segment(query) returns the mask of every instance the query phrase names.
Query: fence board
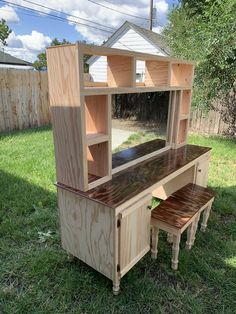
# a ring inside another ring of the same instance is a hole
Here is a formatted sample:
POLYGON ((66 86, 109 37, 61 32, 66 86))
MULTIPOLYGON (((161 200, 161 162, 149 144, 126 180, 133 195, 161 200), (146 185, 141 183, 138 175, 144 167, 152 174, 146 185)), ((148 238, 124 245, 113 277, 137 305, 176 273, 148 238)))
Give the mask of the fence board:
MULTIPOLYGON (((48 98, 48 86, 47 73, 43 72, 28 70, 0 69, 0 132, 4 132, 13 130, 22 129, 47 125, 51 123, 51 116, 48 98)), ((199 110, 191 112, 190 130, 201 132, 205 132, 209 134, 223 134, 227 129, 227 125, 223 121, 219 111, 210 111, 207 116, 199 110)), ((217 109, 221 109, 221 104, 216 105, 217 109)))
POLYGON ((0 69, 0 132, 43 126, 51 123, 51 117, 48 99, 48 90, 47 73, 29 70, 0 69))
POLYGON ((190 130, 199 132, 203 132, 209 134, 219 134, 219 135, 223 134, 227 131, 228 127, 228 125, 223 121, 221 111, 222 106, 219 102, 219 104, 215 104, 214 106, 216 110, 211 110, 207 113, 205 113, 198 109, 194 111, 191 112, 190 126, 190 130))

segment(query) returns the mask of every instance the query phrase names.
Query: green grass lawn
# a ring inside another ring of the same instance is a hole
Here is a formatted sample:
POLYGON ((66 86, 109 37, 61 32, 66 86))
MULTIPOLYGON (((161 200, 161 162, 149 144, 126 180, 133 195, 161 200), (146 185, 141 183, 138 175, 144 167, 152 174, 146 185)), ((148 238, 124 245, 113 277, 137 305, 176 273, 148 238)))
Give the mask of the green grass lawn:
POLYGON ((158 259, 154 262, 148 253, 121 281, 122 293, 115 298, 111 292, 111 282, 103 276, 81 262, 69 263, 65 252, 61 249, 59 235, 56 191, 53 184, 55 180, 54 155, 52 140, 52 133, 50 129, 39 129, 13 133, 0 136, 0 313, 137 313, 236 313, 236 141, 221 138, 190 135, 189 143, 213 147, 209 179, 209 184, 217 193, 206 235, 198 232, 195 245, 191 251, 184 250, 184 236, 181 245, 179 270, 175 272, 170 269, 171 247, 166 243, 163 233, 161 236, 158 259))

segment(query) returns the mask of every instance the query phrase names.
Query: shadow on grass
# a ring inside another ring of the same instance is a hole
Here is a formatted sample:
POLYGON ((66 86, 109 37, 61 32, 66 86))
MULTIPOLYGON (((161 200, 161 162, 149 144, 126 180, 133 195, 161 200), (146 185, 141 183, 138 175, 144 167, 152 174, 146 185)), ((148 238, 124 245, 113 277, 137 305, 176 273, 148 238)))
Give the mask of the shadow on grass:
POLYGON ((236 255, 235 238, 236 233, 235 216, 235 187, 223 188, 213 187, 218 192, 206 234, 198 233, 194 248, 190 251, 185 251, 183 240, 181 246, 179 271, 173 272, 170 268, 171 250, 163 235, 161 236, 158 259, 154 262, 148 253, 121 281, 122 293, 115 298, 111 292, 112 285, 110 281, 82 262, 69 263, 60 245, 58 219, 56 200, 56 194, 8 173, 0 172, 0 213, 1 227, 0 231, 1 261, 0 278, 1 282, 0 301, 3 313, 98 313, 204 313, 231 312, 235 301, 236 272, 232 259, 236 255), (227 220, 222 205, 227 209, 227 220), (40 231, 45 238, 40 237, 40 231))

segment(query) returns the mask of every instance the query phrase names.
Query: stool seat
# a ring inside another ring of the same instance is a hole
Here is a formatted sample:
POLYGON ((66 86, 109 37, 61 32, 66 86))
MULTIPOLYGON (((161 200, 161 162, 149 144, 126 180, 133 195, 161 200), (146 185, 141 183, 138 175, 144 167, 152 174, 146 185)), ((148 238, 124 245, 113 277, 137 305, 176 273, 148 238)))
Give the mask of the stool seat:
POLYGON ((216 195, 213 191, 207 188, 190 183, 174 193, 152 210, 152 219, 156 219, 164 222, 176 228, 181 229, 193 218, 203 206, 209 202, 216 195))
POLYGON ((168 232, 168 242, 173 242, 172 253, 172 267, 175 271, 178 267, 178 263, 179 245, 182 232, 187 228, 187 237, 186 248, 191 249, 195 240, 195 236, 201 211, 204 211, 203 222, 202 220, 201 231, 205 231, 215 193, 210 189, 190 183, 185 186, 174 193, 152 210, 151 218, 152 232, 152 255, 155 259, 157 256, 157 250, 159 229, 168 232))

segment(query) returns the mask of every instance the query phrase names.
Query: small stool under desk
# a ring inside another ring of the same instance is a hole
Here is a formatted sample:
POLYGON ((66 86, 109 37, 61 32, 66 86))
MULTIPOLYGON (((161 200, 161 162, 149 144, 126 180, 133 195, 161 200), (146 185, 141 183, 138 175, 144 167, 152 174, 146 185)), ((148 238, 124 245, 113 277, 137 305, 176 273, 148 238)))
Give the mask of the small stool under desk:
POLYGON ((214 194, 210 189, 190 183, 174 193, 154 209, 153 209, 151 217, 152 233, 152 257, 157 258, 158 235, 160 229, 166 231, 168 234, 168 242, 173 242, 172 253, 172 269, 177 270, 178 266, 179 245, 180 243, 181 235, 187 228, 187 237, 186 248, 189 249, 193 246, 201 212, 204 211, 201 229, 204 232, 206 228, 212 204, 214 200, 214 194))

